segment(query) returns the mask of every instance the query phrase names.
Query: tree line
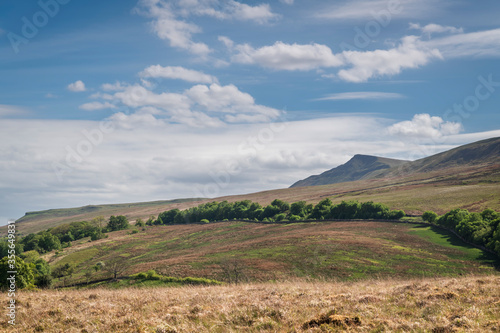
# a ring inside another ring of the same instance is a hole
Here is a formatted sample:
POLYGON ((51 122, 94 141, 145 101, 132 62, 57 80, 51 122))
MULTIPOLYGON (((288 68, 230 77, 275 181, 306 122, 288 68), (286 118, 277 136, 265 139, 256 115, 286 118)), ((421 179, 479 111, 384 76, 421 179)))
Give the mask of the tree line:
POLYGON ((427 211, 422 216, 424 221, 441 226, 454 231, 462 237, 468 242, 482 246, 500 255, 500 214, 492 209, 486 209, 480 213, 470 212, 464 209, 454 209, 439 217, 434 211, 427 211))
POLYGON ((338 204, 333 204, 331 200, 327 198, 314 205, 301 201, 290 204, 277 198, 266 206, 262 206, 258 203, 247 200, 230 203, 226 201, 205 203, 182 211, 178 209, 174 209, 163 212, 158 215, 157 219, 149 219, 146 224, 164 225, 197 223, 202 222, 209 223, 209 222, 241 219, 268 222, 311 220, 344 219, 400 219, 406 215, 403 210, 392 210, 384 204, 371 202, 343 201, 338 204))

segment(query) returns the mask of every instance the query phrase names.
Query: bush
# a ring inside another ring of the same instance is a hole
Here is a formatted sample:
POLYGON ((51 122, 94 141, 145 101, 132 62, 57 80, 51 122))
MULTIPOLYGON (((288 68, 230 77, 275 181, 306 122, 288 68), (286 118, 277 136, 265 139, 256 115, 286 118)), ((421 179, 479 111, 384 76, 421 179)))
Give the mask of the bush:
POLYGON ((17 271, 15 283, 17 289, 21 289, 33 287, 35 279, 34 264, 30 264, 26 263, 19 257, 15 257, 15 270, 10 267, 11 263, 9 257, 5 257, 0 260, 0 289, 9 289, 9 280, 6 279, 11 275, 6 272, 14 270, 17 271))
POLYGON ((435 223, 437 219, 438 215, 435 212, 431 211, 427 211, 423 213, 422 218, 425 221, 429 223, 435 223))
POLYGON ((203 219, 199 222, 204 223, 209 223, 211 222, 207 219, 203 219))

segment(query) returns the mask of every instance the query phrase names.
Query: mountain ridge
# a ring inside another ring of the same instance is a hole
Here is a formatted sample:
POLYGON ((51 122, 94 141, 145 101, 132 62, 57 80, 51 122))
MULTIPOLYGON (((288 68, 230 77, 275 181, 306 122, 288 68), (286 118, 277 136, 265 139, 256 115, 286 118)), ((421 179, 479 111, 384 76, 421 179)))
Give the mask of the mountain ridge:
POLYGON ((453 167, 482 165, 487 164, 500 164, 500 137, 478 141, 457 147, 446 151, 413 161, 398 160, 375 156, 357 154, 346 163, 317 175, 310 176, 293 184, 290 188, 299 187, 326 185, 361 180, 393 177, 448 169, 453 167))
POLYGON ((350 181, 354 181, 368 178, 374 174, 381 170, 388 169, 408 163, 409 161, 386 158, 368 155, 356 154, 348 162, 333 169, 326 171, 319 175, 314 175, 293 184, 290 188, 297 187, 332 184, 350 181))

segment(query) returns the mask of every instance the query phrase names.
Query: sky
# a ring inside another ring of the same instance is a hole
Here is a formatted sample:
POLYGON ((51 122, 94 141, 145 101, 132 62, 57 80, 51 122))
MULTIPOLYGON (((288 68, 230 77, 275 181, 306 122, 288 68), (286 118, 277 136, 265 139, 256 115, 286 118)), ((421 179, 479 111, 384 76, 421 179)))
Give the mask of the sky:
POLYGON ((220 0, 51 0, 29 1, 3 0, 0 4, 0 225, 23 216, 25 212, 97 204, 134 202, 193 197, 214 197, 288 187, 298 180, 343 164, 357 153, 413 160, 475 141, 500 136, 500 2, 493 0, 344 0, 330 1, 308 0, 252 1, 220 0))

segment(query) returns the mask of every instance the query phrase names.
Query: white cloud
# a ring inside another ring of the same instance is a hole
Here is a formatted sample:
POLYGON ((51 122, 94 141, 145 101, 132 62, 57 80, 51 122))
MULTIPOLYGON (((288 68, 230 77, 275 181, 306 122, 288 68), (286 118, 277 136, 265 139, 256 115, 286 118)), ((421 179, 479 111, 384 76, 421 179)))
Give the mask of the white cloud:
POLYGON ((47 98, 57 98, 58 96, 54 94, 50 93, 48 93, 44 96, 47 98))
POLYGON ((178 79, 183 80, 188 82, 199 83, 211 83, 218 82, 217 78, 213 76, 206 74, 202 72, 188 69, 178 66, 169 66, 163 67, 160 65, 154 65, 147 68, 138 75, 144 78, 157 78, 178 79))
POLYGON ((192 16, 208 16, 223 20, 252 21, 260 24, 264 24, 279 17, 280 16, 272 12, 269 4, 260 4, 255 6, 251 6, 244 3, 232 0, 179 0, 174 2, 177 7, 180 14, 185 17, 192 16))
POLYGON ((421 43, 426 47, 439 49, 440 53, 446 58, 473 57, 500 57, 500 29, 489 30, 452 35, 423 42, 421 43))
POLYGON ((97 92, 89 96, 89 98, 94 99, 112 100, 114 99, 113 95, 106 93, 97 92))
POLYGON ((29 113, 27 109, 23 107, 12 105, 4 105, 0 104, 0 118, 16 116, 20 116, 25 115, 29 113))
POLYGON ((218 39, 221 42, 225 45, 227 49, 232 50, 234 46, 234 42, 229 38, 225 36, 219 36, 218 39))
POLYGON ((101 87, 102 90, 107 91, 120 91, 124 90, 127 86, 127 84, 117 81, 116 82, 112 84, 108 83, 103 84, 101 87))
POLYGON ((451 26, 444 26, 436 24, 429 24, 423 27, 419 24, 411 23, 409 25, 410 29, 419 30, 424 33, 430 35, 434 33, 449 33, 454 34, 463 33, 463 28, 458 28, 451 26))
POLYGON ((261 4, 256 6, 252 6, 232 0, 218 1, 220 0, 180 0, 168 2, 161 0, 141 0, 137 8, 137 12, 154 20, 151 23, 153 30, 160 39, 168 40, 171 46, 182 49, 198 56, 205 57, 213 51, 207 44, 200 42, 194 42, 192 39, 193 35, 201 33, 202 29, 197 25, 191 22, 185 20, 192 16, 207 16, 219 19, 228 19, 242 21, 252 21, 261 24, 267 23, 280 16, 273 14, 268 4, 261 4))
POLYGON ((455 135, 461 132, 463 129, 461 123, 449 122, 445 122, 441 117, 431 116, 428 114, 416 114, 411 121, 403 121, 395 124, 389 127, 388 131, 391 135, 395 135, 404 137, 421 138, 421 139, 438 138, 445 136, 455 135))
POLYGON ((92 111, 104 109, 112 109, 116 108, 116 106, 108 102, 103 103, 99 102, 89 102, 91 103, 86 103, 79 106, 80 109, 88 111, 92 111))
MULTIPOLYGON (((102 133, 98 144, 92 146, 78 162, 72 157, 73 166, 55 170, 56 165, 66 167, 69 151, 77 152, 80 144, 88 139, 83 133, 98 133, 100 126, 97 121, 23 120, 7 120, 0 122, 0 149, 3 153, 0 163, 0 210, 3 216, 19 217, 26 211, 63 207, 75 207, 90 204, 145 201, 202 195, 213 196, 255 192, 275 188, 284 188, 309 175, 319 173, 345 162, 356 153, 407 159, 415 151, 429 151, 425 145, 413 145, 384 134, 387 120, 368 116, 346 116, 268 124, 236 124, 215 128, 196 128, 183 124, 170 124, 148 116, 160 111, 148 109, 133 115, 115 114, 112 121, 118 125, 111 133, 102 133), (238 165, 240 172, 225 179, 230 165, 238 165), (56 172, 62 173, 60 182, 56 172), (218 178, 221 186, 214 186, 218 178), (379 133, 374 140, 373 133, 379 133)), ((456 145, 500 135, 500 131, 450 136, 445 145, 432 145, 433 153, 447 149, 456 145)), ((441 122, 430 120, 431 125, 436 126, 441 122)))
POLYGON ((0 28, 0 36, 4 35, 6 32, 4 29, 0 28))
POLYGON ((288 5, 292 5, 294 4, 294 0, 280 0, 280 2, 281 2, 288 5))
MULTIPOLYGON (((198 127, 224 126, 226 122, 263 122, 275 119, 281 114, 280 110, 257 104, 252 96, 239 90, 235 85, 222 86, 214 82, 210 85, 197 85, 180 93, 163 92, 158 94, 140 85, 129 86, 123 91, 118 92, 113 95, 113 99, 128 107, 139 109, 147 107, 162 111, 154 113, 155 117, 172 122, 177 122, 198 127)), ((120 116, 120 121, 125 121, 133 118, 120 116)))
POLYGON ((400 44, 392 49, 368 51, 345 51, 335 55, 327 45, 313 44, 303 45, 278 42, 271 46, 266 46, 256 49, 247 44, 239 45, 234 48, 238 51, 231 59, 235 62, 249 64, 256 64, 260 66, 277 70, 308 70, 335 67, 345 67, 337 72, 337 77, 343 80, 351 82, 364 82, 374 77, 389 76, 399 74, 403 69, 416 68, 426 64, 433 59, 440 59, 441 55, 437 49, 430 48, 427 44, 422 43, 417 36, 408 36, 403 38, 400 44))
POLYGON ((157 94, 139 85, 128 86, 124 91, 115 93, 114 98, 120 101, 126 106, 135 108, 147 106, 151 106, 165 109, 182 110, 188 110, 191 104, 191 103, 187 97, 177 93, 165 93, 157 94))
POLYGON ((209 86, 201 85, 194 86, 184 94, 205 111, 212 112, 219 112, 237 114, 237 116, 225 116, 225 119, 230 122, 236 122, 240 121, 251 122, 260 121, 258 122, 269 121, 278 117, 282 113, 273 108, 255 104, 254 98, 250 95, 241 91, 234 85, 221 86, 217 84, 213 84, 209 86))
POLYGON ((260 24, 268 23, 269 21, 279 17, 271 11, 269 4, 261 4, 256 6, 252 6, 242 3, 235 1, 231 0, 228 2, 229 8, 229 16, 237 20, 246 21, 254 21, 260 24))
POLYGON ((440 50, 422 47, 417 37, 413 36, 406 36, 402 41, 400 45, 394 48, 387 50, 363 51, 344 51, 343 54, 346 60, 352 67, 348 69, 343 69, 338 72, 338 76, 345 81, 356 82, 364 82, 373 77, 390 76, 398 74, 404 69, 413 68, 417 68, 426 64, 433 59, 438 59, 442 58, 440 50))
POLYGON ((82 92, 86 91, 86 88, 84 83, 80 80, 77 81, 68 85, 67 88, 69 91, 76 92, 82 92))
POLYGON ((238 53, 231 58, 235 62, 249 64, 257 64, 264 67, 279 70, 310 70, 325 67, 336 67, 343 64, 342 58, 333 54, 331 49, 325 45, 315 44, 308 44, 304 45, 296 44, 286 44, 282 42, 277 42, 271 46, 266 46, 256 49, 247 44, 235 46, 238 53))
POLYGON ((397 93, 377 92, 346 92, 340 93, 332 94, 322 98, 315 99, 319 101, 330 100, 373 100, 394 99, 398 99, 406 97, 401 94, 397 93))
POLYGON ((161 0, 142 0, 139 2, 140 6, 137 10, 144 15, 152 18, 154 20, 151 23, 153 31, 156 33, 159 38, 170 41, 170 46, 183 49, 195 55, 204 56, 213 51, 205 44, 192 41, 192 35, 201 32, 201 28, 194 24, 179 20, 173 12, 171 4, 161 0), (146 9, 146 12, 141 12, 142 8, 146 9))
POLYGON ((439 12, 444 7, 448 5, 447 1, 424 0, 399 0, 395 1, 381 0, 355 0, 353 1, 335 1, 335 4, 326 6, 320 9, 314 16, 318 18, 337 20, 360 20, 375 19, 383 14, 391 20, 395 19, 416 18, 427 18, 439 12))

